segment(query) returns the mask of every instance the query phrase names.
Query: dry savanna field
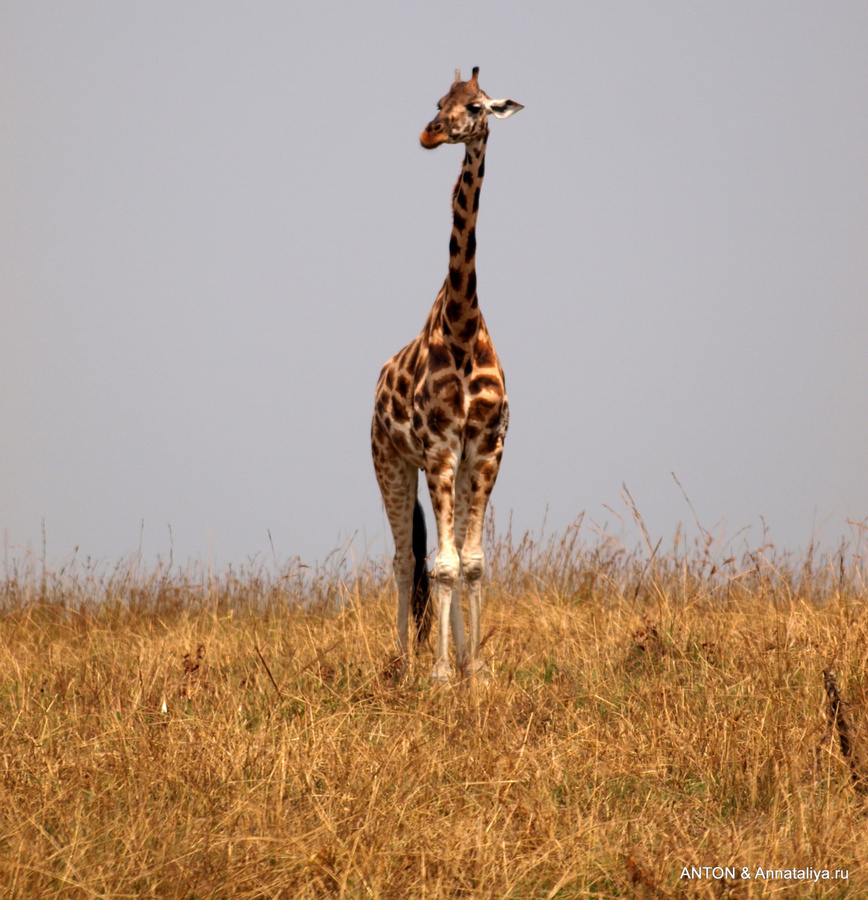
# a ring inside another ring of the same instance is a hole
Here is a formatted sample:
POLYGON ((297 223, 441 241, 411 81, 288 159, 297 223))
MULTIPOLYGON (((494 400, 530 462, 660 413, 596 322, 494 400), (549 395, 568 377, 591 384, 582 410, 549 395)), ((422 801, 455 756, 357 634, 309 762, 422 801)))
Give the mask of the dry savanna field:
POLYGON ((111 570, 80 562, 56 572, 31 559, 8 565, 0 592, 0 888, 5 898, 431 898, 676 898, 840 897, 868 895, 868 734, 864 725, 868 626, 863 535, 834 555, 793 558, 767 544, 729 557, 710 537, 662 553, 641 537, 633 550, 577 524, 554 540, 489 535, 483 635, 490 680, 430 684, 431 646, 401 679, 394 668, 395 594, 387 565, 354 563, 348 549, 316 571, 295 563, 257 564, 223 574, 123 563, 111 570))

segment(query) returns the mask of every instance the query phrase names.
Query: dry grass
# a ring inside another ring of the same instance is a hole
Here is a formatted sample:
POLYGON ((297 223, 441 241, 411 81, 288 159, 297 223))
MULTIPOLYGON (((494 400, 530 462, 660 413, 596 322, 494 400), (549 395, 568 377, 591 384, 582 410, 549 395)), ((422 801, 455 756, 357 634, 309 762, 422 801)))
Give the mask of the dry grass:
POLYGON ((549 543, 492 539, 483 631, 493 678, 485 687, 461 681, 448 688, 429 685, 430 649, 408 676, 396 684, 389 663, 394 647, 394 599, 387 569, 313 574, 293 564, 272 575, 256 569, 210 580, 206 575, 142 573, 133 566, 98 575, 92 571, 44 575, 39 566, 10 572, 0 587, 0 879, 4 898, 341 898, 844 897, 868 892, 866 810, 860 775, 868 641, 864 571, 858 552, 822 561, 777 559, 769 548, 718 561, 711 540, 661 557, 650 547, 630 554, 612 540, 585 541, 578 526, 549 543), (755 879, 756 870, 810 869, 848 872, 848 880, 755 879), (825 700, 823 670, 833 670, 846 706, 825 700), (735 867, 721 877, 682 878, 683 867, 735 867), (851 751, 845 759, 834 719, 845 712, 851 751))

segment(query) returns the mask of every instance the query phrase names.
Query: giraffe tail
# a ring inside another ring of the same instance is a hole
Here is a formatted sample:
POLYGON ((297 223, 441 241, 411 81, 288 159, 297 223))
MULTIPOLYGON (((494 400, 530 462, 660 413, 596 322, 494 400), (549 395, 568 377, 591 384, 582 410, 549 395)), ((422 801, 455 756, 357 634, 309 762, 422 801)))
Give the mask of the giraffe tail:
POLYGON ((417 498, 414 509, 412 542, 415 565, 413 583, 412 612, 416 627, 416 635, 415 644, 417 648, 428 639, 431 625, 431 589, 429 575, 426 567, 427 547, 427 533, 424 514, 421 504, 417 498))

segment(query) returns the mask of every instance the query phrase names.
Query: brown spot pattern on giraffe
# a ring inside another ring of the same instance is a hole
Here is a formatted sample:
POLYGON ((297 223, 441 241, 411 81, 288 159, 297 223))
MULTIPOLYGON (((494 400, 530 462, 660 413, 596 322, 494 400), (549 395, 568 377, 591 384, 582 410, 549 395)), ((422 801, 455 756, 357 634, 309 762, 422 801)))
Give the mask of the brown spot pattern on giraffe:
POLYGON ((409 421, 410 417, 406 406, 398 396, 393 396, 391 406, 392 415, 396 423, 403 424, 409 421))
POLYGON ((455 297, 451 297, 446 304, 445 311, 448 319, 455 321, 459 320, 462 314, 462 305, 455 297))
POLYGON ((500 403, 500 399, 494 400, 484 397, 477 397, 471 401, 468 411, 468 420, 475 423, 487 424, 491 421, 493 412, 499 413, 500 403))
POLYGON ((459 335, 459 339, 465 342, 469 342, 475 335, 478 329, 478 318, 475 316, 471 316, 466 321, 459 335))
POLYGON ((471 270, 468 274, 467 283, 465 290, 465 297, 469 300, 476 294, 477 279, 475 270, 471 270))
POLYGON ((493 366, 495 362, 494 352, 490 343, 487 339, 477 341, 474 350, 474 362, 479 368, 493 366))
POLYGON ((476 248, 476 242, 475 229, 469 229, 467 236, 467 245, 465 251, 465 263, 470 263, 475 254, 476 248))
POLYGON ((449 366, 451 362, 451 355, 443 342, 429 344, 429 367, 431 371, 436 371, 449 366))
POLYGON ((441 437, 444 435, 451 422, 451 418, 446 411, 439 406, 434 406, 428 411, 427 420, 427 425, 429 430, 435 435, 441 437))
POLYGON ((494 375, 486 374, 481 374, 472 379, 468 385, 468 390, 471 395, 477 394, 484 390, 498 391, 502 389, 502 380, 494 375))

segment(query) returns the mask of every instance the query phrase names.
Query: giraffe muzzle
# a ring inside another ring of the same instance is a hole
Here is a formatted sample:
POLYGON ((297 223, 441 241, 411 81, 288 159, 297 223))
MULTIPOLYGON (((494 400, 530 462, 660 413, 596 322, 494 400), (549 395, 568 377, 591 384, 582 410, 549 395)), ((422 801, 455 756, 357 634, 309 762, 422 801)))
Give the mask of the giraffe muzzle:
POLYGON ((427 149, 433 149, 448 140, 448 135, 444 127, 441 123, 432 122, 427 125, 420 135, 420 142, 423 147, 427 149))

